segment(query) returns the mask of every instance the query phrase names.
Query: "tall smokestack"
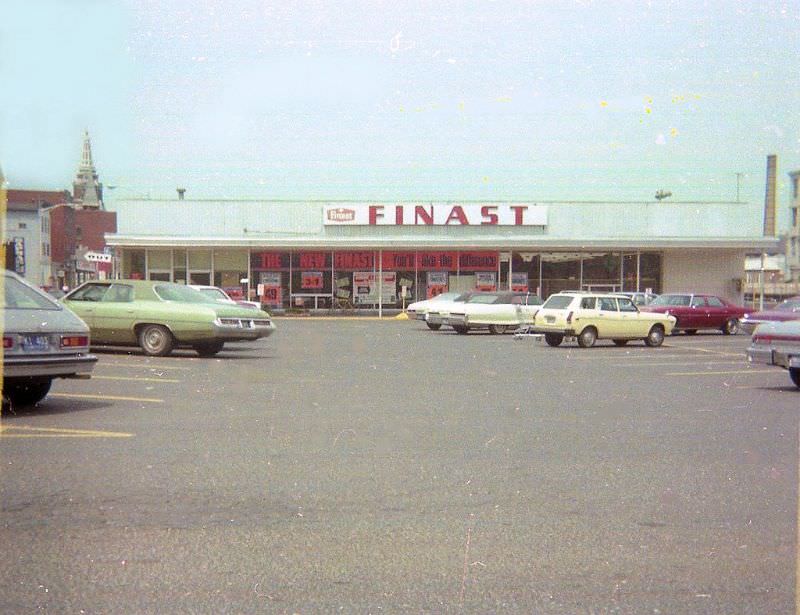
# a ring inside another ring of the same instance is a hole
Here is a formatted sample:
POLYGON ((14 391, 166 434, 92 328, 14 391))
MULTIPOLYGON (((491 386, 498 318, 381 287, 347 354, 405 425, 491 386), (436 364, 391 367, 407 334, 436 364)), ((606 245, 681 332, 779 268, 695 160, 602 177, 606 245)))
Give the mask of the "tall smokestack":
POLYGON ((776 197, 777 159, 777 155, 768 155, 767 160, 766 185, 764 209, 763 235, 767 237, 774 237, 776 232, 776 197))

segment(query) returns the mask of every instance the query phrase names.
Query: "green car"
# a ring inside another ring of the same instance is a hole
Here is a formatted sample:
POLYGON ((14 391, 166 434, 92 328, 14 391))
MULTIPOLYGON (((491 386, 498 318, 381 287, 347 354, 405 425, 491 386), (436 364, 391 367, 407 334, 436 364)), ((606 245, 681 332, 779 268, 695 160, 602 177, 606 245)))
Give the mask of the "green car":
POLYGON ((222 304, 187 286, 168 282, 120 279, 122 280, 94 280, 85 283, 66 295, 61 301, 85 321, 91 331, 92 345, 138 345, 149 356, 167 356, 175 347, 191 347, 201 356, 212 356, 222 350, 225 342, 253 340, 271 335, 276 328, 269 314, 261 310, 222 304))

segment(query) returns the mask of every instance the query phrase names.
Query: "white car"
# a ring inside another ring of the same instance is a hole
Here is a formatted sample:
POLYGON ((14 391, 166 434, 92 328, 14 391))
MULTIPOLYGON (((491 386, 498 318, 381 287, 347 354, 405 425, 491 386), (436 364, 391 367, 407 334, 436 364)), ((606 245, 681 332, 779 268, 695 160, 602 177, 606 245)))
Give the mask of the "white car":
POLYGON ((206 296, 213 300, 221 303, 232 304, 250 308, 259 309, 261 307, 259 303, 245 300, 236 300, 231 297, 221 288, 213 286, 199 285, 189 285, 189 287, 196 289, 206 296))
POLYGON ((509 291, 498 291, 496 292, 479 292, 472 295, 462 304, 453 307, 445 320, 445 324, 450 325, 458 334, 467 334, 470 330, 481 329, 488 329, 491 334, 501 334, 507 331, 516 329, 523 325, 533 325, 535 315, 543 302, 538 295, 527 293, 520 293, 509 291))
POLYGON ((647 346, 656 347, 662 344, 665 336, 671 334, 676 322, 674 316, 659 313, 640 311, 630 298, 611 294, 585 293, 570 293, 562 292, 550 296, 535 316, 535 321, 532 327, 533 332, 543 334, 548 346, 559 346, 564 339, 576 339, 580 347, 585 348, 592 347, 597 339, 610 339, 618 346, 624 346, 629 340, 643 340, 647 346))
POLYGON ((424 322, 427 312, 431 309, 435 308, 441 301, 452 301, 463 293, 455 292, 445 292, 433 297, 429 299, 417 301, 412 303, 407 306, 407 313, 410 319, 423 320, 424 322))
POLYGON ((477 291, 468 291, 459 294, 454 298, 442 300, 433 304, 428 308, 424 318, 429 329, 434 330, 439 330, 449 316, 450 312, 453 308, 462 304, 477 291))

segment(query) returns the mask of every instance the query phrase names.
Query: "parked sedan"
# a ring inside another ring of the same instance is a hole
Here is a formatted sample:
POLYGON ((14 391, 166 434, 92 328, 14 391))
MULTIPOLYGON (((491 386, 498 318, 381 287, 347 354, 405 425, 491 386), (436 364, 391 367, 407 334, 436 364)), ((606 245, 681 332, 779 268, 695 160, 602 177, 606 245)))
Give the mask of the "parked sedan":
POLYGON ((420 320, 424 321, 428 311, 436 308, 441 302, 454 300, 462 294, 458 292, 445 292, 428 299, 417 301, 412 303, 407 306, 407 313, 410 319, 420 320))
POLYGON ((439 330, 446 320, 451 310, 463 303, 477 291, 466 291, 451 299, 439 301, 428 308, 425 317, 426 324, 430 330, 439 330))
POLYGON ((470 330, 481 329, 488 329, 491 334, 500 334, 510 330, 516 329, 522 325, 532 324, 536 313, 543 302, 537 295, 529 293, 518 293, 510 291, 499 291, 497 292, 478 292, 469 297, 466 301, 452 308, 444 322, 460 334, 467 334, 470 330))
POLYGON ((91 330, 93 344, 124 345, 138 345, 149 356, 166 356, 176 347, 191 347, 201 356, 212 356, 222 350, 225 343, 231 341, 253 340, 271 335, 276 328, 269 314, 260 310, 213 302, 196 290, 183 285, 157 281, 129 280, 94 280, 83 284, 67 295, 62 301, 85 320, 91 330))
POLYGON ((631 340, 643 340, 646 345, 655 347, 663 344, 664 336, 670 334, 674 326, 675 317, 663 314, 643 311, 634 304, 630 298, 611 294, 598 294, 597 293, 560 293, 551 295, 537 313, 532 328, 533 332, 543 334, 548 346, 558 346, 566 339, 577 339, 579 346, 586 348, 593 346, 597 339, 612 339, 615 345, 623 346, 631 340))
POLYGON ((780 322, 794 320, 800 320, 800 296, 796 296, 785 300, 770 310, 766 310, 749 313, 746 313, 740 322, 742 329, 749 334, 752 334, 756 327, 760 324, 767 322, 780 322))
POLYGON ((89 353, 90 338, 88 326, 69 310, 13 272, 2 269, 4 288, 2 308, 3 338, 3 353, 2 386, 3 400, 19 406, 36 404, 46 396, 54 378, 89 378, 98 358, 89 353))
POLYGON ((648 305, 639 307, 643 312, 660 313, 671 315, 676 318, 675 331, 683 331, 689 335, 696 334, 699 329, 712 329, 719 330, 726 335, 736 334, 739 329, 739 322, 746 312, 746 308, 734 304, 720 297, 711 295, 687 293, 671 293, 661 295, 648 305))
POLYGON ((800 389, 800 320, 780 322, 768 322, 757 326, 751 339, 751 344, 747 350, 748 361, 752 362, 778 366, 788 370, 793 383, 800 389))

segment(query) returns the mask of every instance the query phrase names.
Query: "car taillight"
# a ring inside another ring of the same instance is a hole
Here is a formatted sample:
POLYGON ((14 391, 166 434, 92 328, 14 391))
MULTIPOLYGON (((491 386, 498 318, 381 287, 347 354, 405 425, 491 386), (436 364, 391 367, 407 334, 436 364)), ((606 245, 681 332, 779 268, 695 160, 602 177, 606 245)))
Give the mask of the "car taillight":
POLYGON ((13 348, 14 344, 14 341, 12 337, 8 336, 4 336, 3 339, 3 347, 4 349, 8 349, 13 348))
POLYGON ((85 347, 89 345, 89 336, 61 336, 61 348, 85 347))
POLYGON ((567 316, 566 321, 567 324, 571 324, 572 323, 573 313, 574 312, 570 311, 567 316))

